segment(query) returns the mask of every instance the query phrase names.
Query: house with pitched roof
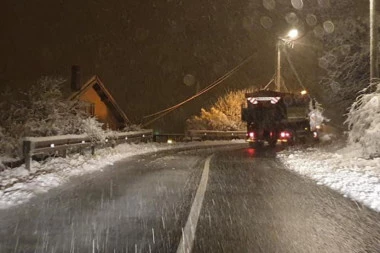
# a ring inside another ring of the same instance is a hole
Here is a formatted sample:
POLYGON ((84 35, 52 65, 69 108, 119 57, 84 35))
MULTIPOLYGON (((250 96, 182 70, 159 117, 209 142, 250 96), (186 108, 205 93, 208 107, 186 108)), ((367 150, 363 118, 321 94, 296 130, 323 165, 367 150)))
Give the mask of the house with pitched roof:
POLYGON ((114 130, 119 130, 125 127, 130 122, 124 112, 119 106, 116 101, 111 94, 102 81, 99 76, 95 75, 91 77, 88 81, 81 85, 80 78, 80 70, 78 66, 72 66, 71 87, 71 94, 69 99, 74 100, 79 100, 84 102, 86 108, 85 109, 89 114, 96 117, 98 121, 104 123, 104 128, 108 128, 114 130))

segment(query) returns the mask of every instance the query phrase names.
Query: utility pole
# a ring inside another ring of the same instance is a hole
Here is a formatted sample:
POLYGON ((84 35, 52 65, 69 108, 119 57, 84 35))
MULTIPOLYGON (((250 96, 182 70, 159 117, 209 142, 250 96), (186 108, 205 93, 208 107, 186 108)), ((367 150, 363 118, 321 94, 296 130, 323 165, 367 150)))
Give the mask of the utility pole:
POLYGON ((376 19, 376 1, 378 0, 370 0, 370 80, 371 84, 374 80, 374 79, 379 77, 378 66, 378 52, 377 43, 378 39, 376 19))
POLYGON ((281 40, 278 40, 277 43, 276 47, 277 49, 277 65, 276 76, 276 80, 275 85, 276 83, 276 88, 275 90, 279 92, 281 91, 281 50, 280 43, 281 45, 281 40))
POLYGON ((275 90, 279 92, 281 92, 281 52, 282 46, 290 45, 292 42, 298 38, 299 38, 299 31, 296 29, 291 29, 287 34, 285 37, 278 37, 276 46, 277 52, 277 66, 276 75, 275 90))

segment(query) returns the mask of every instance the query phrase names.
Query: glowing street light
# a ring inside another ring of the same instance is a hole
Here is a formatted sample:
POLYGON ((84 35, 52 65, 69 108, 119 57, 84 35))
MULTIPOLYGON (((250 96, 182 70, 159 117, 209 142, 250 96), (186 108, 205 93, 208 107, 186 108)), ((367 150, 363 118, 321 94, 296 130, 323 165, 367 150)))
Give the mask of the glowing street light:
POLYGON ((287 36, 285 37, 279 37, 277 44, 277 65, 276 80, 275 85, 276 83, 276 91, 280 92, 281 90, 281 48, 280 48, 283 43, 287 44, 291 44, 290 43, 298 38, 299 38, 299 31, 296 29, 291 29, 287 34, 287 36))
POLYGON ((293 29, 289 31, 287 35, 288 38, 293 40, 297 38, 298 38, 299 33, 297 29, 293 29))
POLYGON ((307 91, 306 90, 302 90, 300 93, 302 94, 300 95, 306 95, 307 93, 307 91))

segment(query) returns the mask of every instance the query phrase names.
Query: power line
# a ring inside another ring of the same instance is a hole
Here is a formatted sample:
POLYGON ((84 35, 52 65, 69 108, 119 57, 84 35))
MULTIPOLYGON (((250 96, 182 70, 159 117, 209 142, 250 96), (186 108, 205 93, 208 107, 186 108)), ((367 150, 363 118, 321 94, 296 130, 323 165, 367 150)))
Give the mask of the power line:
POLYGON ((254 55, 251 55, 251 56, 247 58, 242 62, 231 70, 208 86, 203 89, 196 94, 181 102, 173 106, 155 113, 145 116, 144 117, 144 118, 148 118, 171 110, 171 109, 176 108, 196 98, 210 90, 216 86, 236 72, 239 68, 251 59, 254 55))
POLYGON ((255 54, 253 54, 247 58, 231 70, 221 77, 196 94, 181 102, 175 105, 155 113, 145 116, 143 117, 145 118, 149 118, 154 116, 158 116, 151 120, 146 123, 143 124, 143 126, 146 126, 161 118, 167 114, 183 105, 188 102, 198 97, 212 89, 221 83, 232 75, 241 67, 246 63, 252 59, 255 54))
POLYGON ((293 63, 290 58, 288 53, 285 49, 284 51, 286 56, 286 58, 292 70, 295 75, 297 80, 302 88, 305 90, 306 90, 306 88, 303 84, 298 73, 295 68, 293 63))

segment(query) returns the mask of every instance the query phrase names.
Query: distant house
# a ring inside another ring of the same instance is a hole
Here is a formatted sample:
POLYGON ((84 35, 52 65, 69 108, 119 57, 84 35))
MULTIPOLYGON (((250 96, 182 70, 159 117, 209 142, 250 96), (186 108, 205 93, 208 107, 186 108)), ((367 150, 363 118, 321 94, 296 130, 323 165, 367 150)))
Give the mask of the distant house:
POLYGON ((113 130, 117 130, 121 129, 126 126, 129 121, 123 110, 119 106, 106 87, 97 75, 90 78, 85 84, 81 85, 80 80, 79 67, 73 65, 72 69, 71 88, 71 95, 68 99, 75 100, 79 100, 84 102, 86 106, 86 111, 91 115, 96 117, 100 122, 104 123, 104 128, 108 128, 113 130))

